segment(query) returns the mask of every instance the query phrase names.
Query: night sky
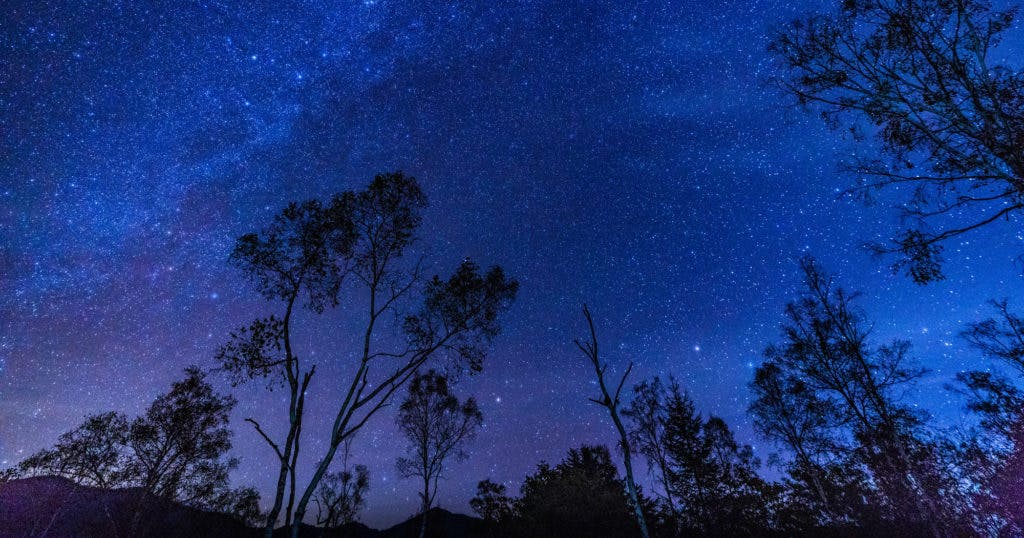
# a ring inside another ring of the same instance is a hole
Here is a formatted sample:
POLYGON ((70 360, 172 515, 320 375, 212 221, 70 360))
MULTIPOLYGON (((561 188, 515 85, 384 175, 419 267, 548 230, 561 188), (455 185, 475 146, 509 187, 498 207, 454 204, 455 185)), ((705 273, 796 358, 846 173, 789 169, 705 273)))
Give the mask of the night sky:
MULTIPOLYGON (((912 397, 936 417, 936 428, 959 424, 962 402, 942 388, 958 370, 986 364, 956 337, 964 323, 988 316, 987 298, 1021 297, 1024 238, 1007 223, 947 245, 947 281, 920 288, 865 252, 859 244, 892 236, 898 225, 891 192, 870 208, 836 196, 853 178, 836 171, 841 160, 874 148, 848 140, 793 104, 768 82, 777 68, 764 50, 774 29, 790 18, 833 3, 772 1, 641 2, 257 2, 4 2, 0 31, 0 466, 13 464, 79 423, 85 414, 115 409, 136 415, 191 363, 212 368, 214 351, 233 328, 274 311, 226 260, 237 235, 258 229, 288 202, 364 187, 377 172, 401 170, 419 179, 430 199, 420 246, 434 272, 446 274, 466 255, 486 266, 500 263, 522 286, 482 374, 462 380, 456 390, 479 398, 486 422, 466 462, 454 464, 440 488, 439 505, 466 513, 476 482, 489 476, 513 490, 541 459, 556 462, 572 445, 615 442, 605 411, 586 400, 596 394, 588 364, 571 343, 585 329, 579 307, 589 302, 613 370, 635 360, 634 381, 657 374, 676 374, 704 412, 721 415, 762 457, 774 450, 757 439, 746 416, 747 384, 765 346, 778 338, 783 306, 800 290, 796 259, 813 253, 850 288, 861 289, 878 338, 907 337, 930 374, 912 397)), ((303 454, 307 467, 322 453, 327 418, 337 406, 328 396, 345 378, 345 360, 356 352, 349 318, 342 310, 300 318, 299 353, 322 364, 310 390, 303 454)), ((393 411, 384 411, 359 434, 351 460, 369 465, 373 484, 364 522, 388 526, 416 512, 415 480, 399 481, 393 464, 404 443, 394 436, 393 411)), ((242 459, 232 483, 270 490, 277 468, 273 453, 241 419, 253 415, 278 432, 286 426, 284 395, 257 383, 236 389, 235 454, 242 459)), ((1010 59, 1024 49, 1012 42, 1000 51, 1010 59)))

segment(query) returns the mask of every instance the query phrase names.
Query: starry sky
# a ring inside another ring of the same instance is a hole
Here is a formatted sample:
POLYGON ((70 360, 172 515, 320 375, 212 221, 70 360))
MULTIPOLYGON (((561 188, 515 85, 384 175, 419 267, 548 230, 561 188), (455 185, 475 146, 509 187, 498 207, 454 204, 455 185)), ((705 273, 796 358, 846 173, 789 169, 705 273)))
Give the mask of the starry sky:
MULTIPOLYGON (((886 238, 896 230, 895 193, 869 208, 836 195, 853 180, 836 170, 840 161, 874 148, 845 139, 793 104, 769 82, 778 69, 764 50, 772 33, 793 16, 833 6, 826 0, 429 2, 6 1, 0 24, 0 458, 6 466, 47 445, 90 413, 114 409, 136 415, 191 363, 212 368, 214 351, 232 329, 272 310, 226 261, 236 236, 257 229, 288 202, 363 187, 377 172, 401 170, 418 178, 432 203, 424 215, 423 246, 432 270, 444 274, 466 255, 485 265, 501 264, 522 286, 482 374, 461 381, 456 390, 479 398, 486 422, 466 461, 452 466, 438 496, 441 507, 466 512, 477 481, 489 476, 514 490, 540 460, 556 462, 571 445, 614 442, 612 426, 601 409, 586 400, 598 390, 571 340, 585 332, 579 305, 589 302, 612 370, 635 361, 634 379, 674 373, 705 412, 720 415, 763 456, 774 450, 756 437, 745 414, 748 381, 764 347, 778 338, 783 306, 800 290, 796 259, 813 253, 849 288, 860 289, 878 338, 908 338, 930 374, 911 397, 934 415, 936 428, 960 424, 963 403, 942 388, 959 369, 989 366, 956 337, 963 324, 987 316, 986 299, 1020 296, 1024 237, 1004 223, 948 245, 947 281, 918 287, 860 249, 861 242, 886 238)), ((311 385, 303 449, 307 467, 322 450, 332 399, 354 349, 343 311, 301 318, 300 351, 325 365, 311 385)), ((416 512, 415 482, 398 478, 393 462, 403 448, 387 410, 358 435, 351 460, 369 465, 373 484, 364 522, 388 526, 416 512)), ((284 429, 282 393, 267 394, 259 383, 236 389, 235 453, 242 460, 233 481, 270 491, 275 457, 241 419, 256 415, 275 432, 284 429)), ((1002 52, 1010 59, 1020 50, 1020 22, 1002 52)))

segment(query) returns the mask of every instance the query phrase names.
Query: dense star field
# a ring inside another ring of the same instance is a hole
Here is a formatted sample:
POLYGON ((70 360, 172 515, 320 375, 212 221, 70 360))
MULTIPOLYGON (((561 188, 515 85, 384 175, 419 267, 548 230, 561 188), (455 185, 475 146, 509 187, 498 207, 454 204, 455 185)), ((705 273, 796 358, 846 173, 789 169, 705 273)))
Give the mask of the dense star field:
MULTIPOLYGON (((965 323, 992 315, 987 299, 1021 297, 1024 236, 1003 222, 947 244, 947 280, 922 288, 862 250, 861 242, 890 238, 897 223, 892 191, 868 208, 837 195, 853 178, 838 171, 841 160, 872 149, 833 132, 769 83, 777 68, 765 49, 779 24, 831 2, 415 2, 51 2, 34 0, 5 3, 0 32, 0 467, 14 464, 93 413, 113 409, 136 415, 192 363, 208 369, 231 330, 271 308, 227 261, 237 236, 257 230, 287 203, 365 186, 376 173, 399 169, 419 179, 430 201, 419 246, 431 273, 447 274, 463 258, 502 266, 522 287, 480 375, 461 379, 456 391, 479 398, 485 424, 466 461, 454 464, 440 488, 439 505, 463 513, 477 481, 489 477, 514 489, 540 460, 558 461, 571 445, 616 442, 606 412, 586 400, 597 393, 589 366, 571 342, 586 331, 579 307, 588 302, 613 370, 635 361, 632 380, 672 373, 688 388, 700 410, 722 416, 764 458, 774 449, 757 438, 749 423, 747 385, 766 345, 777 339, 783 308, 800 287, 797 258, 812 253, 848 287, 861 290, 878 338, 909 338, 920 362, 931 370, 913 399, 947 426, 961 422, 962 400, 942 388, 956 372, 983 362, 957 335, 965 323)), ((358 345, 343 308, 305 319, 297 338, 302 356, 315 356, 322 366, 310 389, 303 452, 307 469, 323 450, 325 431, 337 403, 327 397, 343 382, 358 345)), ((373 483, 364 520, 371 525, 390 525, 416 512, 415 480, 400 480, 393 464, 403 445, 387 409, 356 437, 351 460, 369 466, 373 483)), ((236 388, 234 452, 242 461, 232 480, 271 492, 274 454, 242 420, 254 415, 273 431, 282 431, 285 392, 267 393, 256 383, 236 388)), ((1020 21, 999 51, 1006 59, 1024 53, 1020 21)))

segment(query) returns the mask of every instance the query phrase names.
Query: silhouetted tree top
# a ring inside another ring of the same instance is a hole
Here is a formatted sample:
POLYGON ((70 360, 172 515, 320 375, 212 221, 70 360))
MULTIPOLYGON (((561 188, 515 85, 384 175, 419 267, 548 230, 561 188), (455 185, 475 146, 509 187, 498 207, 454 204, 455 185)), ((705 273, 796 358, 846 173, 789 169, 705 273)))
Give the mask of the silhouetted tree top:
POLYGON ((921 377, 927 371, 911 364, 909 341, 894 340, 886 344, 874 345, 869 339, 870 327, 863 312, 856 304, 859 293, 851 293, 836 285, 812 257, 800 260, 807 290, 804 296, 786 306, 787 322, 783 325, 784 346, 770 346, 765 353, 769 360, 785 371, 792 373, 820 395, 831 394, 828 398, 842 400, 835 406, 848 414, 843 420, 854 419, 866 421, 878 419, 888 422, 904 420, 917 421, 911 409, 884 398, 891 390, 921 377))
POLYGON ((80 484, 106 488, 122 487, 134 483, 129 467, 131 463, 130 456, 125 450, 129 432, 129 421, 125 415, 114 411, 87 416, 84 422, 73 430, 61 434, 53 448, 41 450, 22 461, 18 468, 23 472, 36 475, 54 475, 68 478, 80 484))
POLYGON ((784 372, 775 362, 765 362, 755 370, 755 377, 751 385, 755 398, 749 409, 754 419, 754 427, 766 438, 783 440, 784 444, 795 452, 797 457, 805 463, 820 463, 820 458, 827 458, 836 448, 827 430, 841 424, 841 414, 834 401, 819 398, 809 386, 798 376, 784 372))
POLYGON ((480 268, 467 258, 446 281, 435 275, 426 285, 422 307, 416 313, 406 316, 403 328, 409 344, 409 349, 416 353, 443 351, 453 354, 460 364, 468 366, 471 372, 481 371, 488 344, 500 331, 498 316, 509 308, 518 291, 518 282, 507 277, 501 267, 492 267, 484 274, 480 274, 480 268))
POLYGON ((230 258, 231 263, 243 270, 256 285, 257 289, 268 299, 290 300, 298 290, 305 290, 308 307, 318 312, 337 303, 337 295, 344 273, 344 268, 335 263, 335 255, 350 253, 355 240, 353 226, 343 215, 341 209, 351 203, 348 196, 338 196, 326 207, 316 199, 300 203, 292 202, 276 216, 270 225, 262 232, 245 234, 239 238, 230 258))
POLYGON ((754 388, 758 398, 754 408, 759 429, 790 447, 799 458, 789 470, 814 493, 831 518, 842 520, 851 514, 864 513, 858 505, 850 506, 829 486, 835 482, 849 484, 854 491, 861 489, 877 491, 882 515, 901 532, 937 536, 955 535, 962 528, 964 497, 949 469, 942 463, 938 448, 925 433, 926 414, 905 401, 905 392, 925 371, 912 365, 908 342, 897 340, 878 345, 870 340, 870 325, 855 301, 857 294, 844 291, 810 257, 800 260, 807 289, 801 298, 787 305, 783 345, 769 347, 765 353, 767 361, 758 372, 754 388), (866 482, 849 472, 834 473, 835 464, 864 471, 866 482), (804 418, 803 413, 816 413, 812 419, 804 418))
POLYGON ((315 499, 318 508, 317 523, 326 528, 338 527, 356 521, 358 514, 364 507, 366 503, 366 496, 370 488, 370 476, 368 468, 364 465, 356 465, 350 468, 346 465, 342 470, 327 474, 321 483, 315 499))
MULTIPOLYGON (((453 456, 460 459, 467 457, 463 450, 465 443, 475 436, 476 428, 482 424, 483 416, 475 399, 470 397, 461 402, 452 391, 449 377, 433 369, 413 377, 407 395, 400 405, 396 423, 412 444, 417 456, 427 460, 435 459, 439 465, 446 456, 453 456)), ((415 463, 401 458, 399 467, 409 469, 403 474, 416 476, 415 463)))
POLYGON ((679 384, 674 378, 670 377, 666 386, 658 376, 650 380, 645 380, 634 386, 632 399, 629 404, 623 411, 623 415, 630 421, 629 440, 633 449, 646 458, 648 465, 648 472, 655 477, 660 490, 657 494, 663 496, 669 509, 675 516, 678 512, 678 500, 673 496, 670 482, 672 478, 668 453, 665 444, 665 438, 669 419, 666 406, 670 393, 679 393, 679 384))
MULTIPOLYGON (((1001 373, 1000 369, 987 366, 982 370, 957 372, 957 384, 950 388, 967 396, 967 408, 979 415, 983 430, 960 442, 955 449, 957 469, 962 470, 970 487, 972 503, 977 507, 979 524, 975 526, 990 535, 1018 535, 1024 528, 1024 504, 1021 500, 1024 492, 1024 395, 1018 385, 1001 373)), ((1024 375, 1024 320, 1010 310, 1008 300, 991 301, 997 316, 970 324, 961 334, 970 345, 980 351, 985 358, 1009 367, 1019 376, 1024 375)))
POLYGON ((892 266, 922 284, 942 278, 942 244, 945 240, 1007 218, 1024 209, 1024 76, 1018 67, 1001 62, 994 53, 1004 32, 1012 26, 1017 9, 993 10, 988 2, 972 0, 844 0, 834 14, 815 15, 793 22, 778 36, 770 48, 786 65, 782 83, 801 103, 813 106, 835 128, 845 120, 856 137, 863 137, 862 119, 880 143, 884 157, 856 161, 849 167, 862 179, 852 192, 869 197, 878 188, 905 186, 913 191, 900 210, 908 226, 888 244, 872 245, 878 253, 896 252, 901 258, 892 266))
POLYGON ((170 391, 157 397, 144 414, 131 423, 128 441, 135 455, 135 463, 144 488, 159 496, 190 502, 211 497, 222 484, 226 483, 228 472, 237 465, 237 461, 221 459, 231 449, 230 413, 237 402, 233 397, 216 393, 201 371, 193 366, 186 370, 186 378, 173 383, 170 391))
POLYGON ((992 301, 991 305, 995 308, 998 314, 998 318, 990 318, 977 323, 970 324, 962 335, 971 345, 982 352, 986 357, 1000 361, 1013 368, 1024 375, 1024 320, 1010 311, 1008 301, 1004 299, 1000 301, 992 301))
POLYGON ((338 206, 347 210, 348 217, 340 217, 345 225, 350 220, 355 230, 353 252, 356 274, 369 283, 384 276, 384 270, 390 262, 402 256, 406 248, 417 240, 417 233, 422 221, 421 211, 427 206, 427 199, 416 180, 399 172, 376 175, 366 189, 350 195, 340 195, 347 202, 338 206))
POLYGON ((489 524, 500 523, 512 515, 512 498, 507 495, 507 489, 505 485, 493 482, 489 478, 478 482, 476 494, 470 501, 471 510, 489 524))
POLYGON ((404 250, 416 240, 416 232, 421 222, 421 210, 426 207, 426 198, 415 179, 398 172, 376 175, 365 190, 337 193, 326 204, 318 200, 291 203, 275 216, 270 225, 260 232, 244 234, 238 240, 229 260, 246 274, 266 298, 290 301, 299 289, 305 294, 308 308, 318 313, 338 304, 340 288, 344 277, 351 272, 368 281, 381 276, 382 269, 391 261, 402 256, 404 250))
POLYGON ((637 536, 638 531, 623 483, 606 446, 585 446, 570 451, 565 460, 554 466, 543 463, 539 465, 536 473, 526 478, 522 485, 520 498, 515 501, 517 519, 515 536, 573 536, 584 538, 637 536))
MULTIPOLYGON (((670 381, 668 388, 657 401, 660 409, 653 415, 662 419, 664 424, 660 442, 662 454, 665 460, 665 475, 662 480, 666 485, 667 492, 679 504, 672 511, 675 527, 685 535, 704 536, 743 536, 765 531, 772 526, 768 509, 779 493, 773 487, 758 476, 756 471, 760 464, 750 446, 737 443, 731 431, 721 418, 713 416, 702 418, 690 397, 681 390, 678 384, 670 381)), ((647 429, 643 423, 638 422, 639 429, 647 429)))
POLYGON ((426 198, 415 178, 397 172, 377 175, 364 189, 337 193, 328 202, 312 201, 290 204, 262 231, 241 236, 230 259, 249 276, 263 296, 282 304, 284 312, 262 317, 233 332, 217 356, 221 368, 231 374, 234 381, 267 377, 274 388, 280 372, 290 391, 288 434, 281 440, 272 439, 254 418, 247 419, 279 457, 278 489, 265 532, 271 534, 271 523, 283 509, 286 520, 295 500, 292 534, 297 536, 300 522, 339 446, 360 429, 429 359, 448 357, 454 367, 480 371, 489 343, 500 332, 499 315, 509 308, 519 287, 499 266, 483 270, 471 260, 464 260, 449 277, 424 278, 419 259, 408 259, 409 247, 420 240, 426 198), (296 304, 301 304, 314 314, 342 304, 363 323, 360 335, 352 340, 357 351, 352 379, 340 385, 341 393, 330 395, 337 405, 325 453, 299 497, 293 496, 307 384, 317 365, 293 348, 290 336, 296 304), (288 481, 293 485, 285 507, 283 500, 288 481))
POLYGON ((283 382, 290 391, 287 435, 273 440, 255 418, 247 418, 279 459, 278 480, 274 504, 268 514, 265 535, 269 536, 281 510, 290 525, 293 506, 298 519, 302 517, 339 444, 358 429, 429 356, 453 352, 474 370, 481 368, 485 345, 497 332, 496 314, 505 308, 515 292, 516 282, 507 280, 498 268, 481 277, 476 266, 466 261, 449 281, 436 278, 424 284, 418 263, 401 262, 411 244, 416 243, 427 201, 416 179, 399 172, 379 174, 363 189, 339 192, 326 201, 291 202, 260 231, 240 236, 229 260, 241 269, 265 298, 283 304, 283 312, 256 319, 233 332, 217 354, 218 362, 236 384, 253 378, 266 378, 271 391, 283 382), (311 482, 297 499, 295 482, 307 388, 317 366, 294 349, 291 338, 296 304, 317 315, 346 301, 359 314, 359 302, 368 297, 367 321, 361 344, 362 360, 346 396, 342 396, 327 455, 318 463, 311 482), (375 350, 375 332, 385 327, 401 332, 396 341, 409 344, 403 349, 375 350), (424 293, 423 307, 416 311, 417 293, 424 293), (380 378, 371 383, 370 370, 380 378), (383 368, 370 368, 380 362, 383 368))
POLYGON ((285 352, 285 326, 282 320, 272 315, 268 317, 254 320, 248 325, 231 332, 227 343, 218 348, 215 358, 221 369, 230 375, 233 387, 254 378, 266 378, 271 388, 288 381, 288 375, 283 367, 290 361, 285 352))
MULTIPOLYGON (((982 426, 991 431, 1003 435, 1006 440, 1024 438, 1024 395, 1016 385, 999 373, 988 369, 960 372, 955 376, 960 386, 958 390, 967 396, 969 409, 980 414, 982 426)), ((985 358, 1009 367, 1019 375, 1024 375, 1024 320, 1010 310, 1006 299, 990 302, 997 312, 997 317, 969 324, 961 335, 971 346, 980 351, 985 358)))

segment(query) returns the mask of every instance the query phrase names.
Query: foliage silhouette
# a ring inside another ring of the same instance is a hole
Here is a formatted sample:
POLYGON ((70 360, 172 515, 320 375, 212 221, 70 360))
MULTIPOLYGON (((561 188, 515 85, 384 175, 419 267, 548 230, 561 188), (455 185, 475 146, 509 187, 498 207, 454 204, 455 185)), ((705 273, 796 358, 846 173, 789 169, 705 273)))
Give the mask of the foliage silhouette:
POLYGON ((803 481, 807 489, 815 492, 829 519, 840 522, 862 510, 856 506, 836 507, 836 499, 822 488, 830 469, 844 473, 838 482, 850 487, 863 481, 848 470, 859 467, 878 496, 875 502, 887 520, 907 533, 943 536, 960 531, 959 490, 951 475, 944 470, 938 447, 924 436, 925 416, 900 400, 901 394, 926 372, 909 364, 909 344, 900 340, 874 347, 869 340, 869 326, 854 302, 857 296, 837 287, 812 258, 801 260, 807 290, 802 298, 787 305, 783 344, 766 349, 766 361, 757 371, 754 388, 757 399, 752 407, 760 431, 788 447, 796 456, 793 478, 803 481))
POLYGON ((658 377, 635 386, 633 399, 625 413, 631 423, 630 435, 639 453, 647 459, 648 467, 661 489, 659 503, 655 503, 663 527, 668 527, 668 535, 703 536, 752 536, 773 530, 771 508, 780 495, 779 488, 761 479, 757 473, 759 463, 754 457, 751 447, 737 444, 731 431, 722 419, 712 416, 705 420, 698 414, 690 397, 684 393, 673 378, 666 385, 658 377))
POLYGON ((491 533, 495 533, 504 524, 508 524, 509 520, 513 513, 513 499, 506 494, 507 489, 505 485, 493 482, 489 478, 478 482, 476 495, 470 501, 471 508, 485 523, 491 533))
POLYGON ((783 64, 782 86, 802 104, 815 108, 834 129, 847 124, 857 139, 870 131, 880 144, 880 157, 858 160, 847 167, 860 178, 851 192, 870 199, 875 190, 909 187, 911 196, 899 208, 908 226, 888 243, 870 245, 877 253, 899 253, 894 268, 922 284, 942 279, 942 245, 952 238, 1015 216, 1024 206, 1024 74, 1017 67, 997 60, 996 51, 1004 32, 1013 25, 1017 9, 995 10, 984 0, 844 0, 835 14, 809 16, 788 25, 776 38, 770 49, 783 64))
POLYGON ((536 473, 526 478, 521 489, 521 495, 514 503, 516 517, 511 526, 514 536, 572 536, 581 538, 614 537, 632 537, 637 535, 636 524, 623 482, 619 477, 607 448, 602 446, 583 446, 578 449, 572 449, 565 460, 553 467, 543 463, 539 465, 536 473))
POLYGON ((317 524, 325 529, 340 527, 356 521, 359 513, 364 507, 366 503, 366 496, 370 488, 370 477, 368 468, 364 465, 356 465, 350 468, 348 464, 350 449, 350 443, 346 443, 342 466, 342 470, 327 474, 321 483, 315 501, 318 507, 317 524))
POLYGON ((242 268, 266 298, 284 303, 283 317, 265 316, 236 331, 217 355, 222 367, 240 382, 252 378, 284 379, 289 388, 288 431, 283 443, 274 441, 254 419, 248 419, 280 459, 275 502, 267 518, 265 532, 269 536, 279 516, 289 484, 285 523, 297 537, 309 505, 341 445, 362 428, 429 359, 448 357, 454 366, 479 372, 491 340, 500 332, 499 315, 509 308, 519 285, 496 266, 484 272, 471 260, 464 260, 449 278, 424 278, 418 261, 406 259, 411 247, 419 240, 426 199, 416 179, 397 172, 377 175, 365 189, 336 194, 326 203, 311 201, 290 204, 260 233, 245 234, 238 241, 231 260, 242 268), (336 406, 325 449, 305 487, 297 489, 296 476, 306 391, 317 364, 300 362, 291 338, 294 311, 299 302, 315 315, 340 304, 362 323, 361 335, 352 347, 357 351, 352 378, 328 400, 336 406))
POLYGON ((145 523, 142 509, 150 496, 205 510, 225 513, 247 524, 259 517, 259 494, 253 488, 229 489, 229 473, 237 464, 237 460, 225 457, 232 445, 229 416, 236 403, 233 397, 215 392, 203 373, 196 366, 185 369, 185 378, 173 383, 169 391, 158 396, 142 415, 130 421, 122 414, 111 412, 89 416, 78 428, 61 435, 53 448, 43 450, 23 460, 16 469, 19 476, 53 475, 67 478, 80 485, 102 488, 134 488, 137 492, 132 528, 140 531, 145 523))
POLYGON ((470 397, 462 403, 451 391, 450 378, 433 370, 415 376, 409 384, 409 390, 399 409, 396 423, 408 442, 408 456, 397 459, 397 467, 400 475, 405 478, 418 478, 422 480, 422 489, 419 493, 422 519, 419 536, 423 538, 426 534, 427 514, 437 494, 438 483, 443 476, 447 461, 454 457, 458 461, 467 457, 465 448, 483 422, 483 416, 474 398, 470 397))

